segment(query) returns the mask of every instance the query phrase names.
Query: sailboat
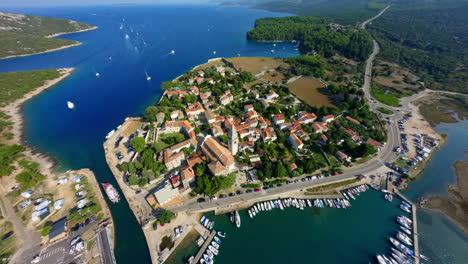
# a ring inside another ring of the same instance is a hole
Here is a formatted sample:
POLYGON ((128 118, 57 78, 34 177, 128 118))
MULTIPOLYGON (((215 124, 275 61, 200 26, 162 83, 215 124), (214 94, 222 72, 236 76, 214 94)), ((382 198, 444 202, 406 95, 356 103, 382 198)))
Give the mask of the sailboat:
POLYGON ((148 75, 146 71, 145 70, 146 80, 149 81, 151 80, 151 76, 148 75))
POLYGON ((127 33, 125 36, 125 39, 129 39, 129 35, 127 33))
POLYGON ((216 51, 213 51, 214 56, 216 53, 216 51))
POLYGON ((74 109, 74 103, 70 101, 67 101, 67 107, 70 109, 74 109))

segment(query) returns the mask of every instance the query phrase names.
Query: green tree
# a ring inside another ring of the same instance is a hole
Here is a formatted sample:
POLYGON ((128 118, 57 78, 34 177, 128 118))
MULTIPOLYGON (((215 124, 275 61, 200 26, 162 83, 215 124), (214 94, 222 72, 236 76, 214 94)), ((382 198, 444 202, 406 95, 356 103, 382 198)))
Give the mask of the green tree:
POLYGON ((129 185, 134 186, 134 185, 138 185, 140 181, 138 177, 134 175, 130 175, 128 179, 128 181, 129 185))
POLYGON ((161 209, 159 212, 158 218, 158 222, 161 224, 165 224, 170 222, 175 216, 172 212, 165 209, 161 209))
POLYGON ((158 112, 159 112, 157 107, 155 106, 150 106, 146 108, 145 113, 145 118, 150 122, 155 122, 156 120, 156 116, 158 112))
POLYGON ((51 225, 47 225, 45 226, 44 226, 41 232, 41 236, 47 236, 50 232, 52 230, 52 226, 51 225))
POLYGON ((136 137, 132 139, 130 143, 132 148, 136 150, 136 151, 140 153, 141 152, 145 149, 146 143, 144 138, 142 137, 136 137))
POLYGON ((281 178, 286 177, 288 173, 287 170, 281 161, 279 162, 278 163, 276 167, 276 176, 281 178))

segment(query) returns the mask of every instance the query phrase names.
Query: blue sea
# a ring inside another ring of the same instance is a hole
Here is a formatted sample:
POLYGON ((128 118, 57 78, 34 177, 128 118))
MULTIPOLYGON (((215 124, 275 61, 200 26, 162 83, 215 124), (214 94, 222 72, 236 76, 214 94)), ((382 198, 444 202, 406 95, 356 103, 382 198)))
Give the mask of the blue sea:
MULTIPOLYGON (((255 19, 265 17, 275 17, 289 15, 239 7, 228 7, 209 5, 155 5, 150 6, 116 6, 37 8, 5 8, 6 11, 45 16, 67 18, 98 26, 98 30, 61 36, 67 39, 81 41, 83 45, 51 53, 0 61, 0 72, 70 67, 77 68, 70 77, 26 103, 23 110, 25 117, 25 141, 33 147, 52 156, 57 162, 58 170, 89 168, 93 170, 100 182, 116 183, 105 161, 102 145, 106 134, 121 123, 125 117, 138 115, 161 96, 160 84, 181 74, 193 67, 215 57, 254 56, 271 56, 289 57, 298 55, 292 43, 278 43, 273 55, 271 43, 256 43, 245 40, 246 32, 253 27, 255 19), (74 111, 67 110, 66 101, 73 101, 76 107, 74 111), (146 74, 152 77, 151 81, 146 81, 146 74)), ((250 223, 246 220, 245 228, 235 231, 226 225, 231 237, 223 246, 218 263, 364 263, 375 262, 374 254, 387 252, 389 247, 386 237, 396 230, 392 217, 400 212, 380 198, 380 194, 371 192, 362 197, 356 205, 356 210, 338 211, 329 210, 266 216, 250 223), (246 249, 246 257, 241 253, 246 249)), ((468 263, 468 238, 445 218, 433 213, 420 212, 422 247, 432 259, 429 263, 468 263)), ((450 166, 457 159, 464 159, 463 150, 468 150, 465 122, 440 127, 450 135, 447 145, 435 155, 431 165, 440 170, 428 170, 407 194, 415 199, 427 192, 443 192, 445 185, 453 182, 453 171, 450 166), (457 144, 455 140, 461 140, 462 144, 457 144)), ((124 199, 120 203, 110 206, 116 226, 116 241, 115 252, 118 263, 150 263, 150 258, 143 234, 126 203, 124 199)), ((224 216, 219 216, 219 225, 223 227, 224 216)))

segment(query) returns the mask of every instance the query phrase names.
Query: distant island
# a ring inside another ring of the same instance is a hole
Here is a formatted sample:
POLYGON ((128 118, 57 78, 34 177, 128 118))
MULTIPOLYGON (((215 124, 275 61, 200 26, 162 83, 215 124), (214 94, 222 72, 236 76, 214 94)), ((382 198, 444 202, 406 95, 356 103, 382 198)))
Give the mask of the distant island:
POLYGON ((64 34, 80 32, 96 29, 97 27, 87 24, 71 20, 56 18, 43 17, 4 12, 0 12, 0 59, 22 56, 25 56, 54 51, 79 45, 81 44, 80 42, 54 38, 60 35, 64 34))

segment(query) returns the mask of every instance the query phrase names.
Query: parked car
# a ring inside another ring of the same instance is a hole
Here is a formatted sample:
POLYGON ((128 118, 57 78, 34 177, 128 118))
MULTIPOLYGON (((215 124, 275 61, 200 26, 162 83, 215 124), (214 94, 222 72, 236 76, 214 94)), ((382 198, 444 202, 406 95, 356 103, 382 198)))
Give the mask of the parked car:
POLYGON ((255 192, 259 192, 261 190, 259 188, 255 188, 254 190, 255 192))

